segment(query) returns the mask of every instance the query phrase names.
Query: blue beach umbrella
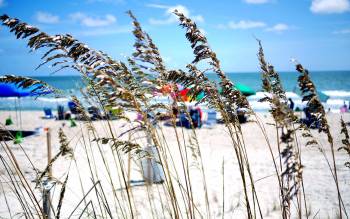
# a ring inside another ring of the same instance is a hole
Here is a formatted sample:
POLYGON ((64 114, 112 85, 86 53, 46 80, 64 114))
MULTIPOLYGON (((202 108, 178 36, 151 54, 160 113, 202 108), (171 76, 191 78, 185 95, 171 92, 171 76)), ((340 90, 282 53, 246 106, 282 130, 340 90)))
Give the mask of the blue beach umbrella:
POLYGON ((326 103, 329 98, 329 96, 320 91, 317 91, 317 94, 321 102, 322 102, 326 103))
MULTIPOLYGON (((0 97, 6 98, 11 97, 16 97, 19 99, 18 100, 22 97, 34 96, 38 96, 52 93, 54 91, 51 90, 40 88, 41 84, 35 84, 31 86, 26 87, 26 88, 18 86, 16 83, 6 82, 0 82, 0 97)), ((22 140, 22 133, 23 132, 19 131, 16 134, 15 139, 15 143, 20 143, 22 140)), ((20 114, 20 126, 22 126, 21 115, 21 111, 20 114)), ((12 121, 10 122, 8 121, 6 122, 10 124, 12 121)), ((16 111, 17 111, 17 107, 16 106, 16 111)), ((17 112, 16 113, 16 118, 17 116, 17 112)))
MULTIPOLYGON (((326 103, 327 101, 330 97, 321 91, 317 91, 316 89, 316 93, 319 99, 322 103, 326 103)), ((302 94, 300 90, 301 89, 299 89, 296 87, 294 87, 293 91, 300 96, 302 96, 302 94)))
POLYGON ((18 97, 16 98, 31 96, 36 96, 48 94, 53 92, 54 91, 48 90, 39 89, 37 88, 42 85, 39 84, 36 84, 25 88, 21 87, 18 87, 18 85, 14 83, 0 82, 0 97, 18 97))

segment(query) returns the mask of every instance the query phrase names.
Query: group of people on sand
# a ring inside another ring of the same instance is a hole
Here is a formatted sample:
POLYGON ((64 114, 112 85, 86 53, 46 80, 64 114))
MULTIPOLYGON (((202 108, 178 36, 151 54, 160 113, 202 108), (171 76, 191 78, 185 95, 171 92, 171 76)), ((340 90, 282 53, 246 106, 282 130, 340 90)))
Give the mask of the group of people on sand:
MULTIPOLYGON (((341 105, 340 110, 341 113, 345 113, 350 111, 350 100, 348 106, 344 100, 342 107, 341 105)), ((288 98, 288 105, 290 109, 294 110, 295 103, 294 105, 294 103, 292 99, 290 98, 288 98)), ((298 106, 295 110, 298 111, 300 111, 296 109, 299 109, 298 106)), ((330 107, 328 110, 329 113, 330 109, 330 107)), ((305 108, 302 110, 305 111, 305 108)))
MULTIPOLYGON (((313 128, 317 128, 319 124, 317 118, 314 117, 310 111, 310 108, 306 106, 306 107, 303 108, 304 115, 305 117, 300 119, 300 122, 303 123, 309 127, 313 128)), ((345 101, 344 101, 343 105, 340 108, 340 112, 342 113, 346 113, 350 111, 350 100, 348 106, 345 101)), ((295 104, 291 98, 288 99, 288 104, 289 108, 293 110, 300 111, 300 110, 297 106, 294 110, 295 104)), ((328 112, 330 112, 330 109, 328 109, 328 112)))

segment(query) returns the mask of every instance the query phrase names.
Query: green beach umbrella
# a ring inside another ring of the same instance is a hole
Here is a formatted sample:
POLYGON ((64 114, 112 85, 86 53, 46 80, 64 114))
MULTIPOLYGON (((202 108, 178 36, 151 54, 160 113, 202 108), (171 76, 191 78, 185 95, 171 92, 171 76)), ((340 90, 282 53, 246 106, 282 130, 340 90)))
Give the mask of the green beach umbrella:
MULTIPOLYGON (((248 96, 255 95, 256 93, 253 89, 245 85, 240 83, 236 83, 234 87, 242 93, 243 95, 248 96)), ((205 92, 201 91, 203 92, 201 92, 196 96, 194 100, 199 101, 203 98, 204 98, 205 94, 205 92)), ((217 90, 221 93, 222 90, 221 87, 217 90)), ((190 87, 188 88, 186 89, 188 89, 192 88, 190 87)))
MULTIPOLYGON (((244 96, 248 96, 255 95, 256 93, 253 89, 243 84, 239 83, 235 83, 234 87, 241 92, 244 96)), ((218 90, 220 94, 222 92, 222 88, 221 87, 218 90)))
POLYGON ((240 83, 236 83, 235 86, 236 89, 240 91, 243 95, 248 96, 255 95, 256 93, 253 89, 245 85, 240 83))
POLYGON ((322 92, 318 91, 317 90, 317 94, 321 102, 327 102, 327 101, 329 98, 330 97, 322 92))
POLYGON ((197 100, 195 101, 199 101, 204 98, 205 94, 203 91, 201 92, 197 95, 195 99, 197 100))

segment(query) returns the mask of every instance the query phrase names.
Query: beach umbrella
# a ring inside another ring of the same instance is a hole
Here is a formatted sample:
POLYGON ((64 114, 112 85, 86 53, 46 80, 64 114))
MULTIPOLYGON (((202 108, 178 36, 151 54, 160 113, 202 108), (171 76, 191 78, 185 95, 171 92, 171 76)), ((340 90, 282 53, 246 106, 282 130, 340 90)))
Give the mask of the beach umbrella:
MULTIPOLYGON (((326 103, 327 101, 330 97, 324 93, 320 91, 316 91, 316 93, 320 101, 326 103)), ((300 96, 302 96, 300 89, 299 89, 296 87, 294 87, 293 91, 300 96)))
POLYGON ((181 100, 186 102, 190 100, 189 91, 191 90, 188 88, 186 88, 184 89, 180 91, 179 90, 179 95, 181 99, 181 100))
MULTIPOLYGON (((43 85, 39 84, 35 84, 24 88, 17 85, 17 83, 7 82, 0 82, 0 97, 6 98, 11 97, 16 97, 19 101, 21 97, 36 96, 48 94, 54 92, 50 90, 45 90, 38 88, 43 85)), ((15 143, 20 143, 22 140, 22 133, 18 132, 15 137, 15 143)), ((22 126, 21 115, 21 111, 19 110, 20 111, 19 116, 20 114, 20 126, 22 126)), ((16 117, 17 115, 17 109, 16 111, 16 117)), ((5 122, 9 123, 9 120, 5 122)))
POLYGON ((330 97, 322 92, 318 91, 317 90, 317 94, 321 102, 327 102, 327 101, 329 98, 330 97))
MULTIPOLYGON (((249 96, 254 95, 256 94, 255 90, 254 90, 251 88, 243 84, 239 83, 235 83, 234 88, 238 90, 245 96, 249 96)), ((221 87, 218 89, 220 93, 222 92, 222 88, 221 87)))
MULTIPOLYGON (((248 96, 255 95, 256 93, 253 89, 245 85, 240 83, 236 83, 234 87, 236 89, 240 91, 244 96, 248 96)), ((190 101, 192 97, 191 96, 191 92, 189 92, 191 88, 190 87, 182 90, 180 90, 179 95, 183 101, 190 101)), ((194 98, 192 99, 199 102, 205 96, 205 92, 203 91, 202 91, 194 98)), ((218 89, 221 94, 221 92, 222 91, 221 87, 218 89)))
POLYGON ((205 94, 203 91, 199 93, 196 97, 196 101, 199 101, 204 98, 205 94))
POLYGON ((0 97, 18 97, 16 98, 31 96, 37 96, 51 93, 54 91, 38 89, 38 87, 43 86, 39 84, 37 84, 26 87, 27 88, 19 87, 16 83, 4 82, 0 82, 0 97))
POLYGON ((253 89, 243 84, 239 83, 235 83, 234 87, 242 93, 243 95, 248 96, 255 95, 256 93, 253 89))
POLYGON ((205 94, 205 92, 203 92, 203 91, 198 94, 193 98, 193 97, 190 91, 192 89, 190 88, 187 88, 183 89, 178 92, 178 96, 180 97, 182 101, 186 102, 193 101, 199 101, 204 98, 205 94))

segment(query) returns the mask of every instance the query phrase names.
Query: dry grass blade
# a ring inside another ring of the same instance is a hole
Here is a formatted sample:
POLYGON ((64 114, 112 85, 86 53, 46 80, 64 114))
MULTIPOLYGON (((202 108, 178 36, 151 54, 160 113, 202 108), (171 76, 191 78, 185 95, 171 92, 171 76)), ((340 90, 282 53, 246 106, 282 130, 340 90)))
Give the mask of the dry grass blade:
POLYGON ((187 29, 186 38, 190 41, 195 57, 192 64, 196 64, 202 60, 209 59, 209 64, 212 68, 207 70, 212 70, 219 76, 220 80, 220 84, 222 91, 222 95, 224 98, 224 103, 227 107, 227 111, 231 114, 235 114, 237 107, 242 108, 250 108, 247 100, 245 96, 241 94, 238 90, 234 88, 234 84, 227 78, 225 74, 221 69, 220 62, 217 58, 216 53, 212 51, 204 34, 200 31, 195 22, 188 18, 183 14, 175 10, 174 13, 178 16, 181 26, 187 29))
MULTIPOLYGON (((307 102, 307 107, 311 115, 311 117, 319 131, 319 132, 323 132, 327 135, 327 139, 330 145, 331 149, 333 165, 334 177, 335 182, 337 190, 339 210, 339 217, 342 218, 343 216, 342 211, 343 213, 342 204, 342 199, 340 191, 338 178, 336 162, 334 144, 333 138, 331 134, 329 125, 326 118, 326 114, 323 106, 317 95, 317 91, 315 86, 310 77, 308 70, 304 68, 301 64, 297 63, 296 65, 296 69, 300 74, 298 78, 298 82, 301 93, 302 91, 303 98, 302 100, 307 102)), ((345 215, 347 215, 346 209, 344 208, 345 215)))
POLYGON ((60 151, 62 156, 66 156, 67 155, 71 157, 73 157, 73 150, 69 145, 69 143, 67 137, 63 131, 62 128, 60 128, 58 134, 60 146, 60 151))
POLYGON ((136 18, 132 13, 131 11, 127 11, 127 13, 133 21, 133 24, 134 28, 133 33, 136 39, 136 42, 134 43, 134 47, 136 51, 132 54, 135 62, 140 61, 140 62, 149 64, 152 66, 145 66, 141 64, 139 65, 138 66, 146 70, 151 70, 151 72, 159 73, 160 74, 160 78, 165 78, 167 73, 166 72, 166 68, 164 64, 164 62, 161 56, 158 48, 153 42, 153 41, 149 35, 144 31, 142 29, 140 24, 136 18))
MULTIPOLYGON (((293 124, 296 124, 297 118, 294 114, 293 110, 289 108, 287 98, 278 73, 274 69, 273 65, 267 63, 262 46, 261 41, 257 39, 259 46, 258 59, 259 59, 262 77, 262 87, 265 92, 269 93, 270 96, 261 99, 260 102, 268 102, 271 108, 270 111, 276 124, 277 133, 280 133, 280 140, 285 146, 281 152, 279 148, 280 155, 284 160, 284 169, 282 166, 282 162, 280 158, 281 171, 280 190, 282 201, 282 218, 288 218, 290 214, 290 201, 298 194, 302 181, 303 164, 302 166, 297 145, 294 144, 295 131, 293 124)), ((275 167, 278 173, 277 166, 275 167)))
POLYGON ((322 104, 317 95, 316 88, 310 77, 309 72, 308 70, 303 68, 304 67, 300 64, 296 64, 296 69, 300 74, 298 78, 298 84, 303 97, 302 101, 306 101, 307 107, 308 107, 312 117, 315 121, 316 124, 315 124, 318 128, 320 132, 323 132, 327 134, 328 139, 329 143, 333 144, 333 139, 330 133, 328 122, 327 122, 324 108, 322 104))
POLYGON ((69 145, 69 143, 66 136, 63 131, 61 127, 58 134, 59 136, 60 149, 58 153, 54 156, 46 167, 41 174, 37 176, 36 183, 37 186, 41 183, 43 178, 49 171, 55 161, 61 156, 66 156, 70 158, 71 158, 75 155, 73 155, 73 150, 69 145))
MULTIPOLYGON (((348 130, 346 126, 346 124, 342 118, 341 119, 341 134, 345 135, 344 136, 344 139, 343 137, 342 142, 343 146, 338 148, 338 151, 344 150, 349 156, 350 158, 350 144, 349 139, 350 141, 348 130)), ((346 161, 344 165, 349 168, 350 168, 350 161, 346 161)))
POLYGON ((149 157, 149 154, 145 151, 142 148, 139 144, 131 142, 132 141, 126 141, 118 140, 114 138, 98 138, 93 140, 101 143, 102 144, 110 144, 111 148, 118 151, 122 151, 126 154, 130 152, 132 152, 136 155, 143 156, 141 157, 148 155, 149 157))
POLYGON ((57 207, 57 210, 56 219, 59 219, 60 217, 61 209, 63 202, 64 197, 66 189, 66 187, 68 179, 68 175, 67 175, 65 180, 62 185, 62 187, 60 193, 59 199, 57 207))

